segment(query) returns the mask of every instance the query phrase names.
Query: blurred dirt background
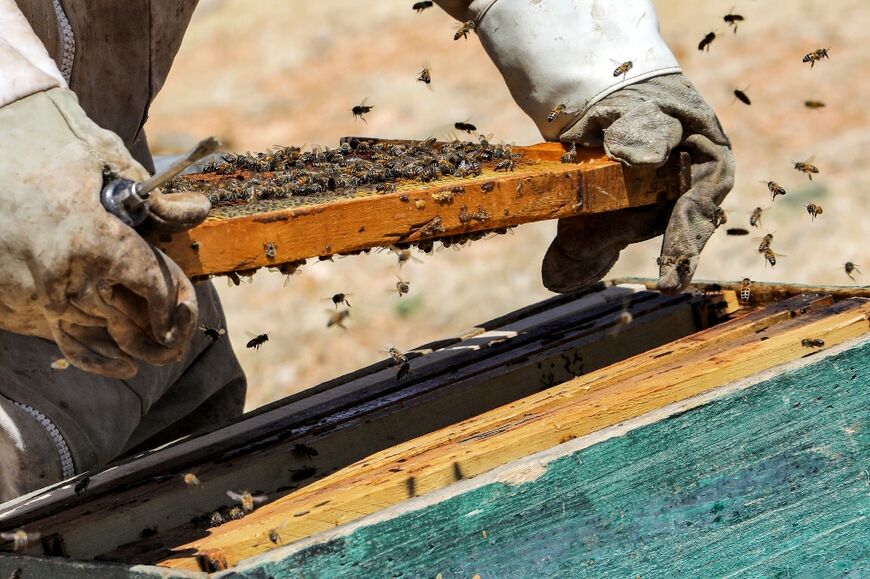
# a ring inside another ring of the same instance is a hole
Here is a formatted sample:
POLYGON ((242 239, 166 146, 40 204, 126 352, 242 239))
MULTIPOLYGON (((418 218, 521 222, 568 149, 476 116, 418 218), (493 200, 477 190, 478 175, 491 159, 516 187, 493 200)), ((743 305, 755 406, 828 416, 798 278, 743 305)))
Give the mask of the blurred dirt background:
MULTIPOLYGON (((252 2, 248 0, 202 0, 168 81, 151 112, 148 135, 156 153, 179 153, 204 135, 216 134, 234 151, 261 151, 278 144, 336 145, 340 137, 350 134, 399 138, 449 137, 453 122, 469 120, 498 141, 531 144, 541 140, 532 122, 515 106, 498 73, 473 35, 466 41, 452 41, 455 23, 436 7, 418 15, 411 10, 412 0, 252 2), (349 109, 364 100, 375 106, 366 125, 353 119, 349 109), (432 69, 432 90, 414 80, 425 62, 432 69)), ((764 214, 764 232, 775 232, 774 249, 783 254, 775 268, 767 267, 750 237, 727 237, 720 229, 706 248, 696 279, 743 279, 841 285, 853 284, 842 269, 847 260, 867 267, 859 283, 870 281, 870 249, 868 242, 870 115, 866 112, 870 86, 865 74, 870 64, 870 4, 866 0, 712 1, 658 0, 657 5, 663 33, 690 78, 719 115, 734 144, 738 167, 737 186, 724 204, 731 226, 748 227, 749 212, 757 206, 770 207, 770 196, 762 180, 777 180, 789 193, 764 214), (813 155, 821 173, 811 182, 791 166, 813 155), (805 53, 825 46, 832 57, 811 68, 800 60, 805 53), (747 17, 735 36, 721 18, 731 8, 747 17), (709 53, 698 53, 697 44, 711 29, 718 34, 709 53), (810 201, 824 206, 824 214, 812 222, 804 207, 810 201), (735 101, 732 90, 743 89, 752 99, 751 107, 735 101), (824 100, 828 107, 814 111, 803 107, 806 99, 824 100)), ((539 264, 555 230, 555 222, 518 227, 514 232, 458 250, 442 250, 403 267, 402 277, 411 282, 411 293, 400 299, 393 290, 398 269, 395 255, 385 252, 308 265, 292 278, 263 271, 241 287, 229 287, 222 278, 215 281, 226 307, 230 336, 249 377, 249 409, 384 358, 387 345, 406 350, 431 340, 451 336, 473 325, 551 295, 540 283, 539 264), (321 300, 339 291, 351 293, 352 314, 347 331, 325 327, 331 302, 321 300), (269 342, 258 351, 244 349, 249 334, 269 333, 269 342)), ((660 238, 629 248, 609 276, 655 276, 660 238)))

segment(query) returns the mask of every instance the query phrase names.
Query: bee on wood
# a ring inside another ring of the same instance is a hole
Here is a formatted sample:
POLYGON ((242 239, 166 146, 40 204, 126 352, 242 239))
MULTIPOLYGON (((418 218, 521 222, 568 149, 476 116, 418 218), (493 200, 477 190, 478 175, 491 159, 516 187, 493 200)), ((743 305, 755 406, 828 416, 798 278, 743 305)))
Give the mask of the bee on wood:
POLYGON ((753 227, 760 227, 762 222, 762 217, 763 209, 760 207, 756 207, 752 212, 750 218, 750 225, 753 227))
POLYGON ((824 340, 816 338, 803 338, 801 342, 802 347, 811 348, 822 348, 825 344, 824 340))
POLYGON ((718 228, 718 227, 727 223, 727 214, 722 208, 717 206, 715 210, 713 221, 714 227, 718 228))
POLYGON ((624 81, 628 73, 633 67, 633 61, 625 61, 616 67, 613 72, 613 77, 623 76, 624 81))
POLYGON ((816 100, 807 100, 803 103, 805 107, 811 109, 820 109, 825 107, 826 103, 816 100))
POLYGON ((227 510, 226 516, 227 520, 239 520, 245 517, 246 511, 242 507, 238 506, 234 506, 227 510))
POLYGON ((811 163, 815 158, 811 156, 810 158, 803 162, 794 162, 794 169, 804 173, 808 175, 809 178, 812 182, 812 174, 818 174, 819 170, 816 166, 811 163))
POLYGON ((763 182, 766 183, 767 186, 772 195, 772 201, 779 195, 786 195, 787 193, 785 189, 775 182, 771 181, 763 182))
POLYGON ((400 297, 409 293, 410 286, 410 282, 404 280, 400 277, 396 276, 398 280, 395 285, 395 290, 400 297))
POLYGON ((254 511, 255 505, 265 502, 269 498, 265 495, 254 495, 250 492, 246 490, 239 493, 229 490, 226 493, 229 498, 240 503, 241 507, 245 514, 248 514, 254 511))
POLYGON ((199 326, 200 331, 213 341, 212 343, 216 342, 220 340, 222 336, 226 334, 226 330, 222 328, 217 329, 215 328, 211 328, 204 324, 199 326))
POLYGON ((358 118, 362 120, 367 123, 365 120, 364 115, 370 112, 374 107, 374 105, 367 105, 365 100, 359 105, 355 106, 351 109, 354 119, 358 118))
POLYGON ((268 260, 273 260, 276 258, 277 252, 275 244, 271 242, 267 242, 269 243, 264 244, 264 251, 265 255, 268 260))
POLYGON ((494 190, 495 184, 492 182, 486 182, 488 183, 484 183, 481 185, 481 189, 485 194, 494 190))
POLYGON ((182 477, 185 485, 190 489, 201 486, 201 482, 199 478, 193 473, 185 473, 182 477))
POLYGON ((422 82, 427 85, 430 85, 431 81, 431 73, 429 68, 424 66, 416 80, 419 82, 422 82))
POLYGON ((805 55, 802 60, 803 63, 811 63, 811 70, 817 61, 819 61, 824 58, 829 58, 829 53, 828 55, 829 48, 821 48, 823 49, 818 49, 805 55))
POLYGON ((453 127, 457 130, 465 132, 469 134, 473 134, 478 130, 476 126, 467 122, 456 122, 453 127))
POLYGON ((700 42, 698 46, 698 51, 703 51, 706 49, 709 53, 709 48, 713 41, 715 40, 716 36, 715 32, 711 32, 704 36, 704 37, 700 42))
POLYGON ((739 23, 744 21, 745 19, 743 15, 733 13, 733 7, 729 12, 729 14, 724 15, 723 19, 728 25, 733 27, 733 33, 736 35, 739 23))
POLYGON ((459 38, 464 38, 467 40, 469 34, 475 30, 476 26, 475 22, 473 20, 469 20, 460 26, 455 33, 454 40, 459 40, 459 38))
POLYGON ((741 284, 740 293, 740 301, 743 303, 748 303, 750 298, 751 289, 752 281, 747 277, 742 280, 741 284))
POLYGON ((547 118, 548 122, 552 122, 561 116, 567 113, 567 105, 563 103, 559 104, 550 111, 547 118))
POLYGON ((344 321, 350 317, 350 312, 348 309, 345 309, 334 312, 329 312, 330 314, 329 318, 327 322, 327 327, 337 326, 343 329, 348 329, 344 325, 344 321))
POLYGON ((226 522, 223 515, 218 511, 214 511, 208 515, 208 527, 219 527, 226 522))
POLYGON ((560 161, 567 164, 572 163, 576 163, 577 159, 577 148, 576 143, 572 143, 571 148, 565 153, 561 156, 560 161))
POLYGON ((506 159, 501 161, 495 165, 494 170, 497 171, 515 171, 515 162, 511 159, 506 159))
POLYGON ((680 276, 687 276, 691 268, 691 259, 687 256, 679 256, 676 261, 675 269, 680 276))
POLYGON ((408 362, 407 356, 402 352, 394 347, 390 346, 384 351, 389 354, 393 361, 396 366, 398 366, 404 363, 408 362))
POLYGON ((56 370, 64 370, 70 367, 70 362, 65 358, 61 357, 61 358, 54 359, 50 365, 51 369, 56 370))
POLYGON ((819 215, 823 213, 823 208, 819 205, 811 203, 806 206, 807 211, 811 216, 813 221, 819 215))
POLYGON ((328 300, 332 301, 336 309, 337 309, 340 304, 344 304, 348 307, 352 307, 347 298, 353 294, 345 293, 337 293, 329 298, 326 298, 322 301, 326 301, 328 300))
POLYGON ((397 185, 390 183, 380 183, 375 186, 375 191, 380 194, 383 194, 397 191, 397 185))
POLYGON ((258 350, 263 344, 269 340, 268 334, 261 334, 254 337, 246 343, 246 348, 252 348, 258 350))
POLYGON ((90 476, 86 475, 78 481, 75 486, 74 489, 75 494, 78 495, 84 492, 88 488, 90 481, 90 476))
POLYGON ((751 105, 751 101, 747 94, 743 90, 735 89, 733 92, 736 99, 747 105, 751 105))
MULTIPOLYGON (((268 534, 269 541, 276 545, 280 543, 281 539, 277 529, 271 529, 268 534)), ((429 2, 429 3, 431 7, 431 2, 429 2)))
POLYGON ((858 272, 856 273, 861 274, 860 270, 859 270, 857 265, 850 261, 845 263, 844 268, 845 272, 848 277, 854 281, 856 281, 852 275, 853 272, 858 272))
POLYGON ((412 9, 419 13, 423 12, 423 11, 432 7, 434 2, 431 0, 423 0, 425 1, 420 1, 413 4, 412 9))
POLYGON ((39 540, 42 534, 38 532, 28 532, 23 529, 17 529, 10 532, 4 532, 0 533, 0 539, 7 541, 11 541, 13 544, 13 550, 17 552, 27 548, 31 542, 39 540))

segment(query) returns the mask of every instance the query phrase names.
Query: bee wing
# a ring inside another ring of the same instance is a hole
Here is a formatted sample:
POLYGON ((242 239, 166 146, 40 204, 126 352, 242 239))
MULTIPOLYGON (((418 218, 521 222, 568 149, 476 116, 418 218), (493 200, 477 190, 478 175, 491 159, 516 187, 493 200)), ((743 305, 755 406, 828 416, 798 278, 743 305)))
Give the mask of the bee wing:
POLYGON ((252 496, 252 499, 255 504, 260 504, 268 500, 268 496, 266 495, 259 495, 255 496, 252 496))
POLYGON ((803 162, 807 164, 810 164, 814 162, 815 160, 815 155, 812 155, 804 161, 803 162))
POLYGON ((226 493, 228 497, 235 501, 240 501, 243 499, 243 495, 242 495, 230 490, 229 489, 226 493))
POLYGON ((0 539, 7 541, 12 541, 14 540, 16 536, 14 532, 0 532, 0 539))

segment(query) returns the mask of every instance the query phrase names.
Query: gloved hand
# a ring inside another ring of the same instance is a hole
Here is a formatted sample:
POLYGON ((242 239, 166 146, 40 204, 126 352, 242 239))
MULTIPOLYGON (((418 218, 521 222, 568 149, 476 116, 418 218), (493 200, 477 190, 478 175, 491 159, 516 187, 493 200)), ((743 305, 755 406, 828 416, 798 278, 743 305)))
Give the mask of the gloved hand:
MULTIPOLYGON (((198 310, 193 287, 178 266, 103 208, 99 198, 106 170, 113 175, 141 181, 149 175, 128 153, 119 137, 93 123, 80 108, 74 94, 66 88, 55 88, 23 98, 0 108, 0 312, 0 329, 54 340, 70 363, 87 371, 110 377, 129 378, 137 373, 137 360, 159 365, 180 359, 195 328, 198 310)), ((157 197, 153 206, 156 229, 176 230, 194 225, 206 217, 208 201, 187 197, 174 204, 173 196, 157 197)))
POLYGON ((557 236, 546 254, 542 269, 544 285, 553 291, 565 292, 591 285, 603 277, 615 263, 621 250, 630 244, 665 234, 659 261, 659 289, 665 292, 678 292, 688 285, 698 264, 699 254, 717 226, 720 218, 719 206, 733 186, 735 166, 729 142, 714 113, 682 73, 652 78, 620 89, 595 104, 572 126, 561 135, 560 140, 588 146, 604 146, 608 156, 629 166, 662 166, 677 145, 686 148, 692 157, 692 188, 676 201, 669 219, 661 208, 645 208, 617 215, 599 214, 560 220, 557 236))

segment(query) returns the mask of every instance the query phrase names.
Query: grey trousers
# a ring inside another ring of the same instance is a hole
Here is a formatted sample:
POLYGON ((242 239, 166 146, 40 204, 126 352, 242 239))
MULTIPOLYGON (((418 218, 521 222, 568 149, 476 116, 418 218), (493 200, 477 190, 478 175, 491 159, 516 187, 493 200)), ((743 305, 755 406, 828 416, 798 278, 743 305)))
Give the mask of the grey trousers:
MULTIPOLYGON (((92 375, 74 368, 54 369, 51 364, 62 355, 54 343, 41 339, 0 331, 0 501, 5 501, 75 474, 100 467, 131 450, 142 450, 242 414, 247 382, 226 335, 216 341, 197 331, 182 362, 159 367, 142 364, 136 377, 127 381, 92 375)), ((223 311, 211 281, 196 284, 201 324, 214 328, 225 328, 223 311)))

